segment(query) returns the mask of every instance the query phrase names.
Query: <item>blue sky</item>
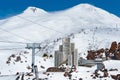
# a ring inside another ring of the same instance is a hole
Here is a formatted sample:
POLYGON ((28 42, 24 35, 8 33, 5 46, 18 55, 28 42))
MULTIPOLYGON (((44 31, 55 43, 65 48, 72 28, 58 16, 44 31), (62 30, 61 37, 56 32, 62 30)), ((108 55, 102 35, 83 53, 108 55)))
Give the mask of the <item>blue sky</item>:
POLYGON ((23 11, 28 7, 31 6, 33 6, 41 8, 49 12, 53 11, 57 11, 66 9, 72 7, 81 3, 88 3, 101 8, 120 17, 120 0, 0 0, 0 18, 6 18, 6 17, 21 13, 23 11))

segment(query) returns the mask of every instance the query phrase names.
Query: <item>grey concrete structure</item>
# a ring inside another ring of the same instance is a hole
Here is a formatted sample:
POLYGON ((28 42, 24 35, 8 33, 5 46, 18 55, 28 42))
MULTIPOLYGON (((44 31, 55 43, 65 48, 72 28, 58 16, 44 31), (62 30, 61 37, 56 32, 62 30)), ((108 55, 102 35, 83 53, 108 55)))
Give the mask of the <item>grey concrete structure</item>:
POLYGON ((59 51, 62 52, 63 52, 63 45, 59 45, 59 51))
POLYGON ((62 42, 63 44, 63 54, 65 54, 64 60, 67 60, 68 59, 68 55, 71 53, 70 48, 70 38, 64 38, 62 42))
POLYGON ((71 66, 73 65, 72 62, 73 62, 72 59, 72 55, 70 54, 69 53, 67 63, 70 67, 71 66))
POLYGON ((74 53, 75 45, 75 43, 71 43, 71 53, 74 53))
POLYGON ((90 67, 96 65, 97 65, 97 70, 99 70, 103 68, 103 61, 106 61, 104 60, 89 60, 83 59, 81 56, 78 61, 78 65, 81 66, 86 66, 90 67))
POLYGON ((58 57, 57 59, 59 51, 55 51, 54 58, 55 67, 58 67, 59 66, 58 61, 58 57))
POLYGON ((55 61, 55 67, 59 67, 59 65, 62 65, 60 64, 64 62, 63 57, 63 55, 64 57, 63 52, 57 51, 55 51, 55 59, 54 57, 55 61))
POLYGON ((55 51, 55 67, 57 67, 63 63, 64 63, 64 62, 70 66, 74 66, 72 65, 78 66, 78 52, 76 48, 75 50, 75 44, 74 43, 70 43, 70 38, 64 38, 62 42, 62 45, 59 45, 59 50, 57 51, 55 51))
POLYGON ((74 56, 72 57, 74 57, 73 61, 73 65, 79 66, 78 65, 78 49, 75 49, 74 52, 74 56))

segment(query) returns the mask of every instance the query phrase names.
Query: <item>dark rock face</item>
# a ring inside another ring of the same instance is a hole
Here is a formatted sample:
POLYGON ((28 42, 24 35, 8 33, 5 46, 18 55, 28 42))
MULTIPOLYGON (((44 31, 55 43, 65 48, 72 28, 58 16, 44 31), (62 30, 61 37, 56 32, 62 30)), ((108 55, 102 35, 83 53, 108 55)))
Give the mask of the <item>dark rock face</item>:
POLYGON ((107 48, 107 49, 102 48, 97 50, 92 50, 88 51, 88 54, 86 58, 88 59, 86 60, 93 60, 97 57, 102 58, 102 56, 104 53, 107 61, 108 58, 113 59, 120 60, 120 41, 117 45, 117 42, 115 41, 111 43, 110 49, 107 48))
POLYGON ((56 67, 51 67, 47 69, 46 72, 64 72, 64 70, 56 67))
POLYGON ((120 74, 116 74, 118 75, 111 75, 112 79, 116 80, 120 80, 120 74))
POLYGON ((109 50, 110 53, 114 53, 116 51, 117 47, 117 42, 115 40, 114 43, 113 41, 109 50))

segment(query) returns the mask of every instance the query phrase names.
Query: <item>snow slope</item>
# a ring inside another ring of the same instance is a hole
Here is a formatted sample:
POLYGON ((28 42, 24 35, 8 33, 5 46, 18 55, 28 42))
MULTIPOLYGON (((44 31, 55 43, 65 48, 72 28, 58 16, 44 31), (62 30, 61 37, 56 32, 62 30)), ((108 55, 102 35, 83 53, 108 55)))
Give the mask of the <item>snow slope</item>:
MULTIPOLYGON (((1 33, 0 37, 2 41, 10 41, 29 42, 41 42, 45 43, 42 45, 52 42, 58 38, 62 38, 69 35, 73 33, 76 37, 76 33, 78 37, 72 40, 74 41, 77 39, 77 40, 76 44, 80 44, 82 45, 80 46, 77 46, 77 48, 81 48, 81 47, 85 49, 87 47, 89 47, 88 43, 92 42, 94 31, 95 33, 95 39, 98 39, 95 41, 102 42, 103 39, 106 42, 100 45, 104 45, 107 41, 107 43, 111 43, 113 41, 119 41, 118 37, 114 37, 113 35, 119 34, 120 20, 118 17, 103 10, 94 6, 87 4, 81 4, 74 7, 63 11, 53 12, 50 13, 38 8, 32 7, 30 7, 27 9, 22 13, 13 17, 4 20, 0 20, 0 25, 2 29, 0 29, 0 33, 1 33), (34 13, 32 9, 36 9, 36 11, 34 13), (82 33, 86 33, 86 35, 84 34, 82 33), (113 38, 110 37, 112 36, 113 38), (83 44, 80 43, 85 43, 83 44), (111 29, 108 29, 109 28, 111 29), (109 37, 106 37, 107 36, 109 37)), ((12 44, 12 46, 14 45, 15 47, 20 45, 16 44, 12 44)), ((25 45, 21 45, 21 47, 25 47, 25 45)), ((5 45, 1 43, 1 46, 5 45)), ((81 50, 78 52, 82 51, 82 49, 78 49, 81 50)), ((9 45, 10 47, 10 44, 6 45, 8 46, 9 45)))
MULTIPOLYGON (((7 65, 6 62, 7 58, 12 54, 17 54, 22 51, 23 51, 26 46, 26 44, 11 43, 5 43, 1 42, 2 41, 22 42, 29 43, 35 42, 36 43, 41 43, 42 50, 37 54, 40 54, 46 52, 50 53, 54 53, 55 52, 53 51, 58 49, 58 45, 62 43, 61 42, 62 38, 68 36, 71 38, 71 42, 74 42, 76 47, 79 50, 80 56, 86 57, 83 53, 87 53, 87 50, 91 49, 104 48, 109 48, 111 43, 111 42, 115 41, 119 42, 120 40, 119 36, 120 32, 120 18, 106 11, 96 7, 89 4, 81 4, 66 10, 55 12, 47 12, 43 10, 38 8, 32 7, 27 8, 24 12, 18 15, 2 20, 0 20, 0 49, 0 69, 3 75, 4 74, 14 74, 18 71, 29 71, 27 70, 26 70, 26 66, 31 65, 31 51, 28 56, 27 54, 28 59, 23 58, 23 61, 27 60, 29 62, 25 63, 16 63, 16 65, 7 65), (24 49, 16 50, 1 50, 1 49, 5 49, 8 48, 22 48, 24 49), (32 10, 35 9, 35 11, 32 10)), ((48 59, 47 63, 42 60, 44 59, 37 56, 39 58, 35 59, 38 60, 36 64, 40 66, 39 61, 43 61, 44 66, 48 67, 53 66, 53 60, 52 62, 48 59), (46 63, 48 64, 50 65, 46 65, 46 63)), ((115 65, 118 66, 120 63, 119 63, 115 65)), ((85 70, 86 68, 82 69, 85 70)), ((59 79, 62 80, 64 79, 59 79)))

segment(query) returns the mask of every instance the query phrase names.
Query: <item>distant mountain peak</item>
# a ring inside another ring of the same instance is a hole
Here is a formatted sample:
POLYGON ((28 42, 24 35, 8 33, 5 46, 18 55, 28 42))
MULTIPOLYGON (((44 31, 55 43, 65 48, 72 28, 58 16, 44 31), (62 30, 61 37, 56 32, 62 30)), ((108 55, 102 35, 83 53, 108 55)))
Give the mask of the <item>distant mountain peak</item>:
POLYGON ((77 12, 75 11, 85 12, 83 11, 90 12, 94 12, 101 13, 109 15, 110 13, 107 11, 93 5, 86 3, 82 4, 79 4, 67 10, 73 11, 77 12))
POLYGON ((93 7, 91 8, 96 7, 92 5, 87 3, 82 3, 84 4, 79 4, 76 6, 73 7, 77 7, 88 8, 93 7))
POLYGON ((93 5, 86 3, 82 4, 79 4, 69 9, 82 9, 87 10, 96 9, 97 7, 93 5))
POLYGON ((89 25, 90 24, 98 24, 102 25, 109 24, 114 24, 112 25, 116 24, 119 24, 120 22, 120 18, 115 15, 110 13, 107 11, 93 5, 85 3, 86 4, 80 4, 68 9, 63 12, 64 11, 60 12, 64 15, 69 16, 69 17, 74 19, 74 21, 80 21, 81 19, 81 24, 85 23, 85 24, 89 25))
POLYGON ((36 7, 29 6, 31 7, 29 7, 23 12, 26 13, 39 13, 43 14, 48 13, 44 10, 36 7))
MULTIPOLYGON (((42 52, 46 51, 47 48, 50 47, 52 51, 53 47, 53 44, 49 42, 54 41, 55 43, 59 39, 64 37, 65 36, 70 35, 74 33, 78 33, 80 34, 75 34, 73 37, 75 36, 78 37, 78 41, 75 41, 78 46, 78 48, 81 48, 80 51, 83 51, 83 48, 86 49, 91 45, 88 44, 94 42, 94 40, 104 45, 105 44, 101 43, 104 39, 107 42, 115 41, 120 41, 120 38, 116 36, 119 36, 120 33, 118 28, 120 28, 119 23, 120 25, 120 18, 114 15, 113 15, 106 11, 102 9, 89 4, 80 4, 78 5, 66 10, 56 12, 52 12, 50 13, 38 8, 34 7, 28 7, 23 13, 11 18, 8 18, 6 22, 0 22, 1 26, 1 28, 5 29, 11 32, 21 36, 34 42, 43 42, 43 46, 47 44, 48 47, 42 52), (97 32, 93 31, 97 28, 97 32), (95 38, 93 41, 93 36, 95 36, 95 38), (116 30, 116 31, 114 30, 115 28, 116 30), (92 34, 96 33, 95 34, 95 35, 92 34), (113 33, 114 32, 115 32, 115 34, 113 33), (52 49, 51 47, 52 44, 52 49), (81 46, 84 45, 86 46, 81 46), (114 36, 112 35, 116 35, 114 36), (79 45, 80 44, 82 45, 79 45), (113 30, 113 32, 112 31, 113 30)), ((14 41, 24 42, 28 42, 22 38, 22 39, 12 34, 6 34, 5 30, 4 32, 1 32, 0 39, 8 39, 11 41, 16 40, 14 41)))

